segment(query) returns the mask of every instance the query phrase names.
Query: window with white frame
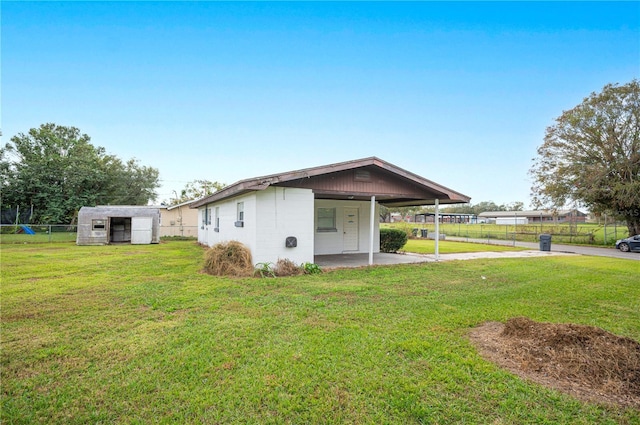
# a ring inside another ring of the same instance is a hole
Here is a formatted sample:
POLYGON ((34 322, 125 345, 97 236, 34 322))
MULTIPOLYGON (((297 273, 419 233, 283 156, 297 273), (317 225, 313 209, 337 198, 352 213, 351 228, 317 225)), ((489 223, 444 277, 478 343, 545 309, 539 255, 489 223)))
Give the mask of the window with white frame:
POLYGON ((317 232, 337 232, 336 223, 336 208, 317 208, 317 232))
POLYGON ((237 205, 237 220, 235 224, 236 227, 244 227, 244 202, 238 202, 237 205))
POLYGON ((219 207, 215 207, 214 224, 214 231, 219 232, 220 224, 220 214, 219 207))
POLYGON ((212 215, 211 208, 206 209, 208 210, 207 217, 207 225, 211 225, 211 217, 212 215))

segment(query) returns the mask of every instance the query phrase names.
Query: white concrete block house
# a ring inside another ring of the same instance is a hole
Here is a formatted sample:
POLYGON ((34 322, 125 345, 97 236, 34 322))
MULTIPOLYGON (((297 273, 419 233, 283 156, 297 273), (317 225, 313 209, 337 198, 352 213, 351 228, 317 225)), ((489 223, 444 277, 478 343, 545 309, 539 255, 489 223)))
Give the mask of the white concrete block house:
POLYGON ((254 263, 274 263, 280 258, 287 258, 299 264, 307 262, 313 263, 315 255, 361 253, 369 253, 370 257, 379 251, 379 205, 398 206, 433 205, 470 202, 470 198, 375 157, 361 159, 243 180, 230 185, 215 193, 192 203, 191 207, 199 210, 198 242, 208 246, 235 239, 250 248, 254 263))

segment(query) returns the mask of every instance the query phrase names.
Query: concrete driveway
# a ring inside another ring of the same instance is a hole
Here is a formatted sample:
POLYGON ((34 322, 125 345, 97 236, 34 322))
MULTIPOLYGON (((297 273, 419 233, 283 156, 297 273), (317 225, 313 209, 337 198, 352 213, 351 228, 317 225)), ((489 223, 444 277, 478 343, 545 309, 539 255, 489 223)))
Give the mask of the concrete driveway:
MULTIPOLYGON (((551 252, 570 253, 583 255, 600 256, 617 258, 640 261, 640 253, 622 252, 614 248, 571 245, 559 244, 555 244, 552 239, 551 246, 551 252)), ((487 239, 472 239, 452 237, 447 237, 447 240, 469 242, 487 244, 487 239)), ((515 246, 520 247, 529 248, 534 250, 539 249, 539 243, 531 242, 520 242, 516 241, 515 246)), ((514 246, 514 242, 510 241, 491 239, 489 244, 514 246)))

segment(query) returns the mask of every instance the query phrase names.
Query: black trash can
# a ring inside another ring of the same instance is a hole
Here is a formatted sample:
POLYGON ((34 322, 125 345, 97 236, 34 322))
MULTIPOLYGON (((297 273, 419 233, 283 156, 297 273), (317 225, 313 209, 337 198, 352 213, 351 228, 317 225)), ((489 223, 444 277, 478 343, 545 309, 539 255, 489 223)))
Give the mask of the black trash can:
POLYGON ((421 237, 423 238, 427 238, 428 236, 428 229, 421 229, 421 237))
POLYGON ((550 251, 551 247, 551 235, 547 234, 540 234, 539 237, 540 247, 540 251, 550 251))

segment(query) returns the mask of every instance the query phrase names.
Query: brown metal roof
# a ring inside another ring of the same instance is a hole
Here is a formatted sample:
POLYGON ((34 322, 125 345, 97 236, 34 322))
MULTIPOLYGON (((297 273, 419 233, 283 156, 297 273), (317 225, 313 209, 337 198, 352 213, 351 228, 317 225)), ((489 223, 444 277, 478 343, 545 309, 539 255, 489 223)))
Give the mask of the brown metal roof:
POLYGON ((248 179, 236 182, 211 195, 191 203, 191 209, 252 191, 263 190, 271 186, 305 188, 311 189, 317 199, 345 199, 368 200, 374 195, 379 203, 388 206, 409 206, 433 204, 437 198, 441 204, 468 203, 471 198, 375 157, 361 159, 248 179))

